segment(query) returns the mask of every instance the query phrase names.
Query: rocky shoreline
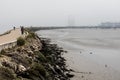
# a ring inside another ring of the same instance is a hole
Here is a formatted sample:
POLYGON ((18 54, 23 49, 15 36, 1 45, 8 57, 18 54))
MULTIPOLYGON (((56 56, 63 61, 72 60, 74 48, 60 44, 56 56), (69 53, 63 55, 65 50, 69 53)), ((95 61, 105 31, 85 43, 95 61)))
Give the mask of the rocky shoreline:
POLYGON ((58 47, 57 44, 50 44, 50 39, 44 39, 46 38, 42 39, 41 41, 44 46, 43 46, 41 51, 43 54, 48 53, 50 54, 44 55, 50 60, 50 64, 49 65, 48 63, 46 68, 48 68, 49 66, 49 68, 52 72, 53 75, 54 73, 53 78, 55 78, 55 80, 68 80, 75 75, 69 73, 73 70, 71 69, 68 70, 66 67, 65 61, 66 61, 62 56, 62 54, 67 52, 68 51, 64 51, 63 48, 58 47))
POLYGON ((1 51, 0 56, 0 80, 70 80, 70 78, 74 76, 69 72, 73 71, 70 69, 69 71, 66 67, 65 60, 61 55, 67 52, 63 50, 63 49, 57 46, 57 44, 52 44, 50 43, 50 39, 42 38, 38 37, 37 34, 34 33, 30 31, 28 36, 25 39, 25 44, 22 46, 20 46, 16 45, 15 47, 7 49, 1 51))

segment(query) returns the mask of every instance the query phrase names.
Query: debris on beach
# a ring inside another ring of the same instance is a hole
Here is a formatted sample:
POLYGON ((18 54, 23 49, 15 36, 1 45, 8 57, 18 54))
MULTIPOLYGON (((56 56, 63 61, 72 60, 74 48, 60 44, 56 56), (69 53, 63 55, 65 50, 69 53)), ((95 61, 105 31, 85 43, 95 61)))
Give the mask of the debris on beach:
POLYGON ((93 54, 91 51, 90 54, 93 54))

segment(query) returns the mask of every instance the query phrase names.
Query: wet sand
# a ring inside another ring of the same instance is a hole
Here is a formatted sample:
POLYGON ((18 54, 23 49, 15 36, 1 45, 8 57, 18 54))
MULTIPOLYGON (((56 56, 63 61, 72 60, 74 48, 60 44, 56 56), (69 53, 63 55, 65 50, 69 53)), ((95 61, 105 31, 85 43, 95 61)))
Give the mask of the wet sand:
POLYGON ((120 58, 120 38, 119 33, 120 35, 120 29, 83 29, 73 29, 75 30, 69 29, 64 30, 60 29, 62 30, 48 30, 36 32, 39 34, 43 36, 44 37, 51 38, 53 42, 53 43, 57 43, 58 45, 62 47, 69 52, 63 55, 66 58, 67 62, 68 68, 72 68, 74 70, 73 74, 75 74, 75 77, 70 80, 120 80, 120 62, 119 64, 120 58))

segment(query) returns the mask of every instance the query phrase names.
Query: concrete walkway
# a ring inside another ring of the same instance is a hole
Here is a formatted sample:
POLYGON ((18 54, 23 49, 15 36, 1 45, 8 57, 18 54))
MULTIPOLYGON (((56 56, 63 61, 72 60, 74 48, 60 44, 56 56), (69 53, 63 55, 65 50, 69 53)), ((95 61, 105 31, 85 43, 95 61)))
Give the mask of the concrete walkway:
POLYGON ((21 32, 20 28, 18 28, 14 30, 10 30, 12 31, 8 34, 7 34, 0 36, 0 45, 7 44, 5 43, 15 42, 16 41, 18 37, 22 36, 21 33, 21 32))

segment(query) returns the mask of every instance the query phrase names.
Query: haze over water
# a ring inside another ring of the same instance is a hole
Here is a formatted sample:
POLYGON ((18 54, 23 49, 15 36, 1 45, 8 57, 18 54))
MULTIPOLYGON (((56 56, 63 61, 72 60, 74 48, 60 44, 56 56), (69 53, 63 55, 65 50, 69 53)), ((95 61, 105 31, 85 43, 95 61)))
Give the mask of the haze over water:
POLYGON ((40 36, 52 39, 52 42, 57 44, 62 47, 66 50, 68 51, 68 53, 63 55, 67 60, 67 65, 74 70, 75 70, 75 78, 74 76, 73 80, 82 80, 86 79, 91 80, 120 80, 120 62, 119 64, 120 58, 120 38, 119 33, 120 35, 120 29, 65 29, 66 30, 62 29, 58 30, 51 30, 39 31, 37 32, 40 36))
POLYGON ((120 0, 0 0, 0 29, 6 27, 7 29, 14 26, 18 27, 19 26, 66 26, 70 25, 75 26, 85 26, 98 25, 102 22, 120 22, 120 0))

